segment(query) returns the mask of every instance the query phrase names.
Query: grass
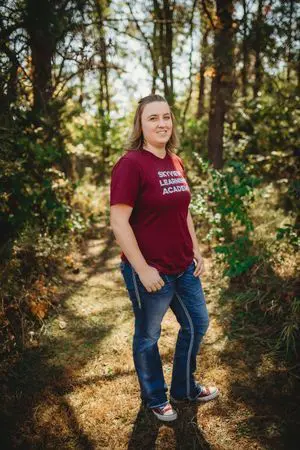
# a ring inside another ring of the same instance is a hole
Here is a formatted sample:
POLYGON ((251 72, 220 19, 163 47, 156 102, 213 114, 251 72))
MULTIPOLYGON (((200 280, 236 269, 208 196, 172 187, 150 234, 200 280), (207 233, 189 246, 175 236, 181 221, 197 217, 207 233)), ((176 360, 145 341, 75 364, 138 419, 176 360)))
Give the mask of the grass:
MULTIPOLYGON (((85 243, 81 253, 77 255, 79 272, 65 271, 64 280, 69 292, 57 307, 56 313, 46 322, 38 343, 27 349, 23 356, 1 374, 2 407, 0 440, 4 448, 41 449, 210 449, 218 450, 265 449, 296 449, 299 441, 299 365, 289 365, 273 347, 272 333, 276 333, 276 323, 261 308, 264 292, 259 293, 259 285, 245 286, 246 279, 232 285, 229 279, 222 277, 220 268, 206 252, 206 274, 202 279, 211 319, 210 326, 198 358, 197 378, 205 384, 215 383, 221 391, 221 398, 203 405, 182 404, 179 409, 179 419, 170 425, 161 423, 140 405, 139 388, 133 365, 131 350, 133 319, 130 303, 118 268, 119 251, 106 225, 97 224, 85 243)), ((170 383, 173 354, 178 326, 172 313, 168 312, 163 323, 160 347, 166 380, 170 383)), ((283 279, 287 286, 292 273, 291 262, 287 260, 271 273, 275 288, 266 292, 274 293, 283 279)), ((267 273, 262 268, 255 274, 263 278, 267 273)), ((266 295, 267 305, 272 305, 272 297, 266 295)))

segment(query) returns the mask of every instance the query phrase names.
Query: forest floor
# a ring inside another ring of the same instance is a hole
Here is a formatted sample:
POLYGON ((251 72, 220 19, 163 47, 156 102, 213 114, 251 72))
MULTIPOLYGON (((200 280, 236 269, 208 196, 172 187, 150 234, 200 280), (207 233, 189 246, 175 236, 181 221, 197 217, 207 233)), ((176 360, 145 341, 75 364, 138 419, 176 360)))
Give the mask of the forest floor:
MULTIPOLYGON (((107 226, 98 224, 78 257, 79 273, 66 272, 64 276, 66 292, 54 314, 45 322, 39 342, 34 342, 2 377, 2 423, 0 435, 1 448, 40 449, 211 449, 219 450, 278 449, 299 449, 299 378, 282 363, 278 362, 265 347, 258 328, 248 329, 241 321, 237 324, 233 320, 235 313, 225 299, 230 297, 223 278, 212 268, 210 260, 206 258, 206 273, 202 279, 211 319, 209 330, 205 338, 198 358, 197 379, 204 384, 216 383, 221 393, 218 399, 202 405, 184 404, 178 408, 179 418, 171 424, 162 423, 140 405, 139 389, 131 354, 131 344, 133 329, 133 317, 130 303, 119 270, 119 250, 107 226)), ((160 346, 166 380, 170 383, 173 353, 178 326, 172 313, 168 312, 163 322, 160 346)))

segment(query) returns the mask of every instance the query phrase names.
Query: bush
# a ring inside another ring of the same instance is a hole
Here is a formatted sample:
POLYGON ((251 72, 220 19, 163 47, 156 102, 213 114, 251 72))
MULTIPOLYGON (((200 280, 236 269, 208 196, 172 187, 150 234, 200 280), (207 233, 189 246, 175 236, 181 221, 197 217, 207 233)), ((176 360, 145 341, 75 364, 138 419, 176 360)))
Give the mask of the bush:
MULTIPOLYGON (((225 287, 223 297, 227 302, 232 315, 232 326, 231 330, 233 334, 242 336, 250 342, 253 334, 257 340, 269 351, 288 359, 294 360, 299 350, 299 342, 300 332, 299 283, 298 268, 300 263, 298 251, 287 235, 277 236, 277 230, 285 224, 287 228, 293 228, 293 215, 286 215, 285 211, 277 206, 279 194, 274 182, 267 185, 263 184, 255 189, 255 198, 250 206, 249 215, 253 223, 254 229, 252 233, 252 254, 257 256, 255 263, 244 273, 243 278, 222 280, 225 287)), ((219 271, 220 266, 216 263, 215 270, 219 271)))
POLYGON ((260 93, 256 99, 242 99, 236 102, 235 107, 231 113, 231 122, 226 126, 225 135, 225 141, 226 155, 230 155, 230 158, 237 158, 249 164, 255 164, 258 174, 266 180, 270 180, 286 178, 290 180, 296 175, 299 169, 299 135, 300 117, 298 105, 300 98, 295 95, 294 86, 287 86, 280 83, 270 83, 265 88, 264 93, 260 93))
POLYGON ((251 175, 250 170, 243 163, 236 161, 229 161, 224 167, 223 171, 220 172, 212 168, 206 163, 199 156, 195 155, 199 163, 201 172, 206 176, 205 182, 200 185, 192 203, 191 209, 195 214, 205 218, 209 225, 210 229, 204 238, 210 242, 218 242, 214 248, 217 254, 221 255, 226 264, 225 274, 231 277, 240 275, 248 270, 255 262, 257 257, 252 254, 251 233, 253 230, 253 225, 248 213, 250 204, 253 199, 253 191, 260 181, 257 177, 251 175))
POLYGON ((0 318, 0 354, 6 354, 15 350, 22 350, 30 340, 30 334, 38 333, 48 312, 57 301, 57 296, 59 282, 58 271, 63 257, 70 248, 70 241, 62 234, 54 236, 40 230, 36 227, 26 227, 16 238, 14 242, 8 241, 2 249, 0 268, 1 299, 2 307, 0 318))
POLYGON ((13 350, 21 350, 27 345, 29 337, 28 333, 39 330, 48 312, 56 301, 57 283, 55 279, 63 257, 77 235, 86 229, 82 215, 71 206, 75 188, 61 169, 67 158, 64 152, 54 140, 50 142, 45 139, 44 129, 35 127, 24 120, 22 129, 21 122, 12 124, 10 129, 4 129, 0 139, 1 146, 0 161, 0 225, 2 233, 0 243, 0 276, 2 309, 0 315, 0 353, 7 353, 13 350))
POLYGON ((27 226, 38 224, 42 228, 53 232, 59 228, 68 227, 71 214, 70 202, 73 190, 72 185, 63 172, 57 168, 62 157, 51 144, 39 144, 37 138, 34 142, 31 137, 21 136, 2 149, 0 156, 0 226, 4 232, 2 236, 3 241, 14 236, 27 226))

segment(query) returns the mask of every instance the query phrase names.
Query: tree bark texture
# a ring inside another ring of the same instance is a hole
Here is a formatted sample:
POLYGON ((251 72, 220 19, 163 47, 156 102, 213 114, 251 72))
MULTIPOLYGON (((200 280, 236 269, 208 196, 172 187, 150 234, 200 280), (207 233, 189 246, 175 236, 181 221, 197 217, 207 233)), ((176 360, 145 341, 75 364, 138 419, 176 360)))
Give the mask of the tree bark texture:
MULTIPOLYGON (((17 100, 18 92, 18 73, 19 63, 16 55, 14 51, 10 47, 9 43, 4 41, 0 41, 0 52, 6 55, 9 61, 9 66, 6 77, 2 74, 0 78, 0 109, 1 123, 5 123, 9 122, 10 116, 10 108, 13 103, 17 100), (6 85, 6 93, 5 90, 5 83, 6 85)), ((0 25, 2 26, 1 18, 0 20, 0 25)))
POLYGON ((204 115, 205 111, 205 71, 207 67, 207 60, 208 40, 208 36, 210 29, 205 29, 207 30, 202 30, 204 31, 201 43, 201 59, 199 75, 199 93, 198 100, 196 118, 200 118, 204 115))
POLYGON ((214 47, 214 75, 212 80, 210 104, 208 140, 208 156, 214 167, 218 169, 222 168, 223 164, 223 139, 225 114, 229 107, 231 101, 233 89, 233 22, 232 18, 233 6, 233 0, 217 0, 216 5, 216 19, 214 47))
POLYGON ((259 0, 258 5, 257 15, 255 27, 254 45, 255 59, 255 64, 254 68, 255 78, 253 88, 253 97, 256 98, 258 93, 261 88, 262 80, 262 42, 263 12, 264 0, 259 0))
POLYGON ((99 104, 98 108, 100 121, 100 125, 102 148, 102 162, 103 168, 102 172, 104 173, 106 165, 106 158, 110 155, 110 150, 107 141, 107 134, 109 127, 110 103, 110 98, 108 80, 109 72, 107 62, 107 48, 105 36, 104 19, 104 9, 108 6, 106 0, 95 0, 95 5, 99 23, 99 34, 98 49, 101 63, 99 71, 99 104))
POLYGON ((40 114, 45 115, 49 114, 49 102, 53 95, 52 76, 52 60, 55 50, 56 45, 54 33, 51 28, 55 20, 55 16, 51 0, 26 0, 26 28, 29 38, 29 43, 31 50, 32 73, 33 95, 33 110, 37 116, 40 114))
POLYGON ((289 5, 289 19, 288 38, 287 46, 288 46, 287 52, 288 50, 287 61, 287 81, 290 82, 290 78, 292 66, 293 52, 292 46, 293 44, 293 26, 294 6, 294 0, 290 0, 289 5))
POLYGON ((159 52, 160 60, 159 68, 162 74, 161 78, 164 86, 164 95, 171 106, 174 102, 173 68, 172 52, 173 46, 173 31, 172 24, 175 1, 171 2, 168 0, 163 0, 163 5, 161 6, 158 0, 153 0, 154 16, 159 21, 157 39, 157 49, 159 52))
POLYGON ((241 72, 242 92, 243 97, 247 96, 248 79, 249 59, 249 43, 248 38, 249 40, 248 27, 248 9, 247 0, 243 0, 243 9, 242 32, 242 58, 243 64, 241 72))

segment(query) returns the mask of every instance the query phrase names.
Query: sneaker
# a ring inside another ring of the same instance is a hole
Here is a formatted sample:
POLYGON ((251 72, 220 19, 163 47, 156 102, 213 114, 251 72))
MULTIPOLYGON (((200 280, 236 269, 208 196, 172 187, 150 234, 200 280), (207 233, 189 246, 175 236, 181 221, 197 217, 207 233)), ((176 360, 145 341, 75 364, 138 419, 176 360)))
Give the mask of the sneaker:
POLYGON ((190 400, 188 399, 181 399, 183 400, 172 398, 174 397, 170 397, 172 402, 177 403, 188 401, 205 402, 209 401, 215 398, 219 395, 219 391, 217 387, 211 386, 207 387, 203 386, 201 386, 201 390, 200 394, 197 397, 190 400))
POLYGON ((215 398, 219 395, 219 391, 217 387, 213 386, 205 387, 206 386, 201 386, 202 389, 200 394, 195 398, 195 401, 202 402, 206 402, 211 400, 215 398))
POLYGON ((176 420, 177 418, 177 413, 172 407, 170 404, 171 403, 167 403, 161 407, 159 407, 151 408, 151 409, 156 417, 160 420, 163 421, 167 421, 167 422, 176 420))

